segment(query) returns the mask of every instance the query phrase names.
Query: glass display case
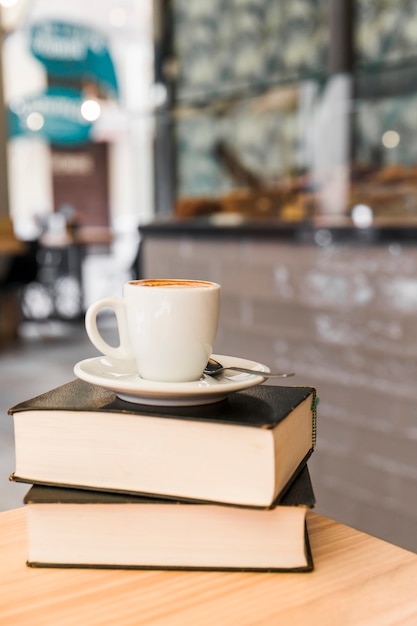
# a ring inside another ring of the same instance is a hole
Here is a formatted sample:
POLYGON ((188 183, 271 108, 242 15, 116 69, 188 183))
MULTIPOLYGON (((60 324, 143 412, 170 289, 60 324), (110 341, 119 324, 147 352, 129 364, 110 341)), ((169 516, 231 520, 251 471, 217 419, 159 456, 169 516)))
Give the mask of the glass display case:
POLYGON ((164 84, 166 97, 157 112, 161 142, 156 142, 156 174, 160 195, 157 211, 183 217, 222 213, 299 222, 309 220, 356 223, 364 227, 370 223, 412 224, 417 216, 417 123, 415 112, 417 93, 417 28, 417 5, 396 0, 378 3, 367 0, 297 0, 288 4, 269 0, 220 0, 195 3, 173 0, 164 3, 165 22, 171 25, 158 61, 157 79, 164 84))

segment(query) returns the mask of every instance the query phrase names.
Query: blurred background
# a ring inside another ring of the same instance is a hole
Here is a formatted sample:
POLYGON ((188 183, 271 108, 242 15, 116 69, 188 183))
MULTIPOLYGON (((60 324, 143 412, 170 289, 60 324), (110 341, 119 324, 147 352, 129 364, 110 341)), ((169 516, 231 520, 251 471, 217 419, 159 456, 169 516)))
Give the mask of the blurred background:
MULTIPOLYGON (((297 373, 296 384, 316 386, 320 397, 318 445, 310 464, 319 512, 407 548, 417 551, 417 330, 417 5, 413 2, 358 0, 132 0, 0 0, 0 371, 1 375, 0 510, 20 506, 24 489, 7 481, 14 468, 12 421, 6 411, 13 404, 70 379, 75 362, 96 354, 84 335, 83 316, 89 304, 103 295, 119 295, 121 284, 132 277, 165 276, 218 280, 224 289, 216 353, 242 356, 297 373)), ((104 332, 115 333, 112 318, 102 320, 104 332)))

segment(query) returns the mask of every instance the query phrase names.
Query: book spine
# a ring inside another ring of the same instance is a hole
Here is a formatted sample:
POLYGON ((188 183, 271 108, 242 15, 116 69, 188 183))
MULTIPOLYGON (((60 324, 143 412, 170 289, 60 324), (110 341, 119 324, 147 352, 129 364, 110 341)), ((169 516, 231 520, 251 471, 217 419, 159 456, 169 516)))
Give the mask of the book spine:
POLYGON ((312 451, 315 449, 317 441, 317 407, 319 403, 319 399, 317 395, 316 389, 313 389, 313 393, 311 409, 312 413, 312 451))

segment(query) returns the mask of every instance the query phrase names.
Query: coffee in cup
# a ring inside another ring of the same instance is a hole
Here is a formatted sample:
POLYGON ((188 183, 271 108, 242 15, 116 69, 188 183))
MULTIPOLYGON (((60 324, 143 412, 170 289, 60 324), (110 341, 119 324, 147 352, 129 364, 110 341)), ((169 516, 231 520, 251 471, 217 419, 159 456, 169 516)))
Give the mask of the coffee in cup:
POLYGON ((152 381, 169 382, 185 382, 198 380, 201 376, 213 349, 218 323, 220 303, 220 285, 209 281, 173 279, 145 279, 130 281, 123 284, 123 298, 112 297, 102 298, 88 307, 85 319, 86 331, 92 343, 101 353, 114 359, 134 361, 137 372, 141 378, 152 381), (112 309, 115 315, 119 337, 119 346, 113 346, 104 340, 97 326, 97 316, 103 309, 112 309))

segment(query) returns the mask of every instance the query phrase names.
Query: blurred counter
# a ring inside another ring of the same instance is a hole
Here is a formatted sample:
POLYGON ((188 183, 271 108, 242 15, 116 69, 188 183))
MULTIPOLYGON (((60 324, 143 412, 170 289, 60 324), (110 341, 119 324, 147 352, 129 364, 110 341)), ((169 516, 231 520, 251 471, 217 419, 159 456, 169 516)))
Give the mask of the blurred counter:
POLYGON ((188 218, 170 218, 156 220, 140 227, 141 240, 151 237, 176 237, 189 236, 195 238, 205 238, 214 239, 233 238, 270 239, 295 243, 315 244, 321 246, 333 243, 357 245, 384 244, 396 242, 406 245, 417 244, 417 219, 409 218, 403 221, 398 220, 380 219, 369 226, 364 227, 356 226, 350 218, 317 218, 313 221, 293 222, 288 222, 277 219, 252 219, 235 214, 220 213, 209 216, 188 218))

